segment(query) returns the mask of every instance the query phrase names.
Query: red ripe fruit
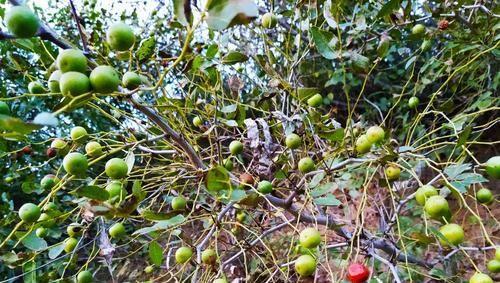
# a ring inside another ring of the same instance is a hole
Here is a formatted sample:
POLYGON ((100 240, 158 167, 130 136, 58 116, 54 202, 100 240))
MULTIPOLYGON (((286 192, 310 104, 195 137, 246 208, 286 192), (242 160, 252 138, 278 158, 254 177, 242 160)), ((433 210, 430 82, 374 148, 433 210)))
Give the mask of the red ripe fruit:
POLYGON ((55 148, 51 148, 51 147, 47 149, 46 153, 49 158, 52 158, 56 156, 57 154, 57 150, 55 148))
POLYGON ((250 185, 250 186, 254 185, 254 180, 253 176, 247 173, 244 173, 240 175, 240 183, 243 185, 250 185))
POLYGON ((445 19, 441 20, 438 23, 438 28, 441 30, 446 30, 448 28, 449 24, 449 22, 445 19))
POLYGON ((353 263, 348 267, 347 274, 347 278, 350 282, 355 283, 362 283, 367 281, 370 275, 370 271, 365 265, 358 263, 353 263))
POLYGON ((26 154, 31 154, 32 152, 32 148, 29 146, 25 146, 22 150, 23 153, 26 154))

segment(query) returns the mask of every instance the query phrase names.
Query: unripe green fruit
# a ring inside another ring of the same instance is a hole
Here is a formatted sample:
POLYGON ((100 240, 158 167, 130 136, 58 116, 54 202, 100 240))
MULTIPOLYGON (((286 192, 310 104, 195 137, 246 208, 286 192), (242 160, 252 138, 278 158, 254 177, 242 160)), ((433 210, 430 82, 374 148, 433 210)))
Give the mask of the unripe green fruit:
POLYGON ((426 30, 425 26, 421 24, 416 24, 412 29, 412 34, 418 36, 419 36, 419 37, 424 35, 426 30))
POLYGON ((124 23, 120 22, 114 24, 108 29, 107 34, 107 41, 110 46, 113 50, 121 51, 125 51, 130 49, 134 45, 135 41, 135 36, 132 29, 124 23))
POLYGON ((292 134, 287 135, 285 141, 286 146, 291 149, 295 149, 300 147, 302 143, 302 140, 300 136, 294 133, 290 133, 292 134))
POLYGON ((373 126, 369 128, 366 133, 366 137, 370 143, 377 143, 383 140, 385 136, 385 132, 384 132, 383 128, 382 128, 378 126, 373 126))
POLYGON ((449 206, 447 201, 444 197, 437 195, 436 196, 432 196, 430 197, 426 200, 424 208, 427 214, 432 218, 440 220, 443 217, 448 218, 450 213, 449 206))
POLYGON ((52 212, 57 211, 58 208, 56 204, 52 202, 48 202, 44 205, 43 210, 45 211, 52 212))
POLYGON ((6 102, 2 101, 0 101, 0 114, 3 115, 9 115, 11 114, 9 106, 6 102))
POLYGON ((192 251, 189 247, 181 247, 176 251, 175 256, 176 262, 182 264, 188 262, 192 256, 193 252, 192 251))
POLYGON ((300 235, 299 236, 299 241, 301 246, 308 249, 317 247, 321 242, 321 236, 318 230, 314 228, 310 227, 301 231, 300 235))
POLYGON ((40 208, 36 205, 32 203, 27 203, 23 205, 22 205, 19 210, 18 212, 19 216, 24 222, 28 223, 32 223, 36 222, 39 218, 41 214, 40 208))
POLYGON ((103 154, 103 150, 101 145, 98 142, 92 141, 88 143, 87 143, 85 147, 86 154, 91 157, 98 157, 102 155, 103 154))
POLYGON ((487 263, 487 267, 490 272, 495 273, 499 273, 500 271, 500 260, 495 259, 492 259, 487 263))
POLYGON ((305 157, 305 158, 300 159, 298 163, 298 167, 299 171, 303 173, 307 173, 312 171, 316 168, 313 160, 309 157, 305 157))
POLYGON ((421 45, 421 48, 423 52, 425 52, 431 49, 432 45, 432 44, 431 40, 424 40, 421 45))
POLYGON ((93 277, 92 273, 86 270, 78 273, 77 278, 77 283, 92 283, 93 281, 93 277))
POLYGON ((60 139, 54 139, 52 142, 50 147, 53 148, 55 148, 57 150, 63 150, 67 148, 67 144, 64 140, 60 139))
POLYGON ((411 108, 416 108, 418 106, 419 102, 420 102, 418 97, 412 96, 408 101, 408 106, 411 108))
POLYGON ((439 239, 442 245, 447 246, 449 241, 449 243, 450 243, 454 245, 458 245, 462 243, 464 239, 464 232, 461 226, 451 223, 445 225, 441 227, 439 231, 444 237, 448 242, 442 240, 444 239, 439 239))
POLYGON ((107 176, 113 179, 121 179, 126 177, 128 173, 128 166, 124 160, 119 158, 113 158, 109 160, 108 160, 106 164, 105 165, 105 172, 107 176))
POLYGON ((477 200, 479 203, 488 204, 492 202, 493 200, 493 196, 492 192, 489 189, 483 188, 478 191, 477 190, 476 196, 477 200))
POLYGON ((186 199, 180 196, 179 196, 172 198, 171 205, 173 210, 183 210, 185 209, 187 204, 186 199))
POLYGON ((500 248, 496 248, 495 253, 495 259, 500 260, 500 248))
POLYGON ((235 155, 239 154, 243 152, 243 145, 240 141, 236 140, 233 140, 229 145, 229 149, 231 153, 231 154, 235 155))
POLYGON ((401 171, 399 167, 392 166, 388 166, 390 167, 386 168, 385 173, 389 181, 393 181, 399 179, 401 171))
POLYGON ((35 234, 38 235, 36 236, 40 238, 44 238, 46 237, 48 233, 47 229, 43 227, 40 227, 36 229, 35 234))
POLYGON ((67 72, 74 72, 85 73, 87 70, 87 59, 81 50, 73 49, 65 49, 60 52, 56 60, 59 69, 63 74, 67 72))
POLYGON ((130 90, 132 90, 138 88, 142 83, 141 77, 136 73, 134 72, 127 72, 123 75, 122 80, 122 85, 126 88, 130 90))
POLYGON ((71 253, 76 247, 78 243, 78 240, 76 238, 70 237, 66 239, 65 238, 64 245, 64 251, 67 253, 71 253))
POLYGON ((273 190, 273 188, 272 183, 266 180, 264 180, 259 182, 257 188, 260 193, 264 194, 268 194, 272 192, 273 190))
POLYGON ((73 127, 70 133, 71 139, 76 142, 81 142, 85 141, 88 135, 87 131, 84 127, 78 126, 77 127, 73 127))
POLYGON ((229 282, 225 279, 223 278, 219 278, 215 280, 214 279, 213 283, 227 283, 229 282))
POLYGON ((89 78, 92 87, 94 91, 103 94, 108 94, 118 90, 118 86, 119 86, 121 82, 119 76, 117 72, 112 66, 102 65, 95 68, 91 73, 89 78))
POLYGON ((113 238, 117 239, 121 238, 126 235, 125 227, 122 223, 118 222, 120 223, 116 223, 109 228, 109 235, 113 238))
POLYGON ((486 163, 486 172, 487 172, 489 176, 495 179, 500 179, 500 156, 495 156, 488 159, 488 161, 486 163))
POLYGON ((34 94, 38 94, 45 93, 46 91, 43 86, 39 81, 33 81, 29 83, 28 86, 29 93, 34 94))
POLYGON ((277 18, 273 13, 267 12, 269 13, 265 13, 262 17, 261 23, 264 28, 274 28, 277 24, 277 18))
POLYGON ((203 125, 203 121, 202 120, 199 116, 195 116, 192 121, 192 122, 195 127, 199 127, 203 125))
POLYGON ((363 134, 358 137, 356 141, 355 148, 357 153, 361 154, 369 152, 372 146, 372 143, 370 142, 365 134, 363 134))
POLYGON ((383 35, 381 38, 381 39, 377 48, 377 53, 378 57, 382 58, 386 56, 390 47, 391 39, 389 36, 383 35))
POLYGON ((4 17, 5 24, 10 33, 19 38, 27 38, 35 36, 38 31, 40 27, 40 22, 38 18, 28 7, 22 6, 13 6, 7 10, 4 17))
POLYGON ((201 255, 202 261, 203 263, 208 264, 213 264, 216 262, 217 258, 217 256, 215 250, 211 249, 207 249, 203 251, 201 255))
POLYGON ((87 158, 82 154, 77 152, 73 152, 66 155, 63 160, 63 167, 68 174, 72 175, 76 175, 80 176, 85 174, 88 168, 88 163, 87 158))
POLYGON ((245 221, 247 218, 247 216, 245 212, 241 211, 237 213, 236 216, 237 221, 241 223, 245 222, 245 221))
POLYGON ((150 265, 146 267, 144 271, 145 271, 146 274, 152 273, 154 271, 154 267, 151 265, 150 265))
POLYGON ((229 158, 225 158, 227 159, 223 160, 223 165, 228 171, 232 171, 234 167, 233 161, 229 158))
POLYGON ((316 94, 312 96, 307 100, 307 104, 311 107, 318 107, 322 105, 323 97, 322 98, 321 94, 316 94))
POLYGON ((427 199, 432 196, 437 196, 438 194, 438 192, 433 186, 429 185, 425 185, 421 187, 416 191, 415 196, 417 203, 423 206, 424 205, 425 205, 427 199))
POLYGON ((60 89, 61 93, 65 96, 77 96, 86 93, 90 92, 91 88, 90 81, 88 77, 84 74, 77 72, 70 71, 72 72, 67 72, 62 75, 59 82, 60 84, 60 89))
POLYGON ((469 279, 469 283, 491 283, 495 282, 491 279, 491 277, 483 273, 476 273, 469 279))
POLYGON ((14 178, 10 176, 6 177, 4 179, 5 184, 6 183, 12 183, 14 180, 14 178))
POLYGON ((317 263, 315 259, 310 255, 302 255, 296 260, 295 265, 295 270, 299 275, 305 277, 310 276, 315 273, 317 263))
POLYGON ((49 190, 53 188, 60 180, 54 175, 50 174, 43 177, 40 182, 40 185, 43 190, 49 190))
POLYGON ((81 235, 83 230, 83 226, 81 224, 77 223, 70 223, 72 224, 68 225, 66 230, 69 237, 73 237, 81 235))
POLYGON ((59 93, 60 91, 60 79, 62 75, 62 72, 59 70, 55 70, 50 76, 48 82, 48 86, 52 94, 53 93, 59 93))
POLYGON ((309 255, 314 256, 316 254, 317 248, 310 248, 312 249, 306 248, 304 247, 299 244, 297 244, 294 250, 296 254, 305 255, 309 255))
POLYGON ((111 200, 116 197, 118 201, 125 199, 127 192, 123 187, 122 183, 118 181, 113 181, 106 186, 106 190, 109 194, 109 199, 111 200))
POLYGON ((48 214, 46 213, 41 213, 40 217, 39 217, 38 221, 42 227, 49 228, 51 228, 55 226, 56 224, 56 220, 48 214))

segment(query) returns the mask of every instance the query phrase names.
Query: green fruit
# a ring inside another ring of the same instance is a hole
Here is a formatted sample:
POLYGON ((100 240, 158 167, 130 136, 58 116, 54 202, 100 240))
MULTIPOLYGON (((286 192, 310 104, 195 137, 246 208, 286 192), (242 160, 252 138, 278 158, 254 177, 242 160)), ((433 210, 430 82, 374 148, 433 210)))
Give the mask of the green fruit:
POLYGON ((103 154, 103 150, 101 145, 98 142, 92 141, 88 143, 87 143, 85 147, 86 154, 91 157, 98 157, 102 155, 103 154))
POLYGON ((378 126, 373 126, 369 128, 366 133, 366 137, 370 143, 375 144, 373 143, 377 143, 383 140, 385 136, 385 132, 384 132, 383 128, 382 128, 378 126))
POLYGON ((369 152, 372 146, 372 143, 370 142, 365 134, 363 134, 358 137, 356 141, 355 148, 357 153, 361 154, 369 152))
POLYGON ((106 188, 105 188, 109 195, 109 199, 111 200, 115 198, 115 197, 120 201, 126 198, 127 192, 123 187, 122 183, 118 181, 113 181, 107 185, 106 188))
POLYGON ((225 279, 223 278, 219 278, 215 280, 214 279, 213 283, 227 283, 229 282, 225 279))
POLYGON ((117 72, 112 66, 102 65, 97 67, 91 72, 90 77, 90 82, 92 87, 94 91, 103 94, 108 94, 118 90, 118 86, 119 86, 121 82, 119 76, 117 72))
POLYGON ((33 81, 29 83, 28 86, 29 93, 34 94, 38 94, 45 93, 46 91, 41 83, 37 81, 33 81))
POLYGON ((229 158, 227 158, 223 160, 223 166, 229 171, 233 170, 234 166, 234 165, 231 159, 229 158))
POLYGON ((497 179, 500 179, 500 156, 495 156, 488 159, 488 161, 486 163, 486 171, 490 177, 497 179))
POLYGON ((78 126, 72 128, 70 134, 72 140, 76 142, 81 142, 85 141, 88 135, 87 131, 84 127, 78 126))
POLYGON ((500 271, 500 260, 495 259, 492 259, 487 263, 487 267, 490 272, 495 273, 499 273, 500 271))
POLYGON ((56 61, 59 69, 63 74, 67 72, 73 72, 86 73, 87 69, 87 59, 83 52, 79 50, 73 49, 67 49, 61 51, 58 55, 56 61))
POLYGON ((496 248, 495 253, 495 259, 500 260, 500 248, 496 248))
POLYGON ((401 171, 399 167, 392 166, 388 166, 390 167, 386 168, 385 173, 389 181, 393 181, 399 179, 401 171))
POLYGON ((264 180, 259 182, 257 188, 260 193, 264 194, 268 194, 272 192, 273 190, 273 188, 272 183, 266 180, 264 180))
POLYGON ((61 93, 65 96, 77 96, 91 91, 91 87, 89 78, 84 74, 76 72, 70 71, 72 72, 67 72, 62 75, 59 82, 60 84, 60 89, 61 93))
POLYGON ((109 160, 108 160, 106 164, 105 165, 105 172, 107 176, 113 179, 121 179, 126 177, 128 173, 128 169, 129 169, 127 164, 123 159, 117 158, 113 158, 109 160))
POLYGON ((243 145, 240 141, 236 140, 233 140, 229 145, 229 149, 231 153, 231 154, 235 155, 239 154, 243 152, 243 145))
POLYGON ((317 247, 321 242, 321 236, 318 230, 314 228, 310 227, 301 231, 300 235, 299 236, 299 241, 301 246, 308 249, 317 247))
POLYGON ((278 20, 277 22, 277 18, 273 13, 267 12, 269 13, 266 13, 262 16, 261 23, 264 28, 272 28, 276 27, 278 20))
POLYGON ((142 83, 141 77, 136 73, 134 72, 127 72, 123 75, 122 80, 122 85, 126 88, 130 90, 132 90, 138 88, 142 83))
POLYGON ((65 240, 63 244, 64 244, 64 251, 67 253, 71 253, 76 247, 78 243, 78 240, 76 238, 70 237, 66 239, 65 240))
POLYGON ((63 160, 63 167, 68 174, 73 175, 85 175, 86 172, 88 168, 88 163, 87 158, 83 154, 75 152, 73 152, 66 155, 63 160))
POLYGON ((295 149, 300 147, 302 143, 302 140, 300 136, 294 133, 290 133, 292 134, 287 135, 285 141, 286 146, 291 149, 295 149))
POLYGON ((124 223, 118 222, 120 223, 116 223, 109 228, 109 234, 111 237, 112 238, 118 239, 123 237, 126 235, 125 226, 122 224, 124 223))
POLYGON ((41 213, 40 217, 39 217, 38 221, 42 227, 49 228, 51 228, 55 226, 56 224, 56 220, 48 214, 46 213, 41 213))
POLYGON ((469 283, 491 283, 495 282, 491 279, 491 277, 483 273, 476 273, 469 279, 469 283))
POLYGON ((77 283, 89 283, 93 282, 93 277, 92 273, 86 270, 78 273, 77 278, 77 283))
POLYGON ((211 249, 207 249, 203 251, 201 255, 202 261, 203 263, 208 264, 213 264, 216 262, 217 258, 217 256, 215 250, 211 249))
POLYGON ((180 247, 175 253, 175 258, 176 262, 181 264, 185 263, 191 259, 193 253, 191 249, 188 247, 180 247))
POLYGON ((187 204, 186 199, 181 196, 177 196, 172 199, 171 204, 173 210, 183 210, 185 209, 187 204))
POLYGON ((295 262, 295 269, 297 273, 301 276, 305 277, 310 276, 315 273, 316 267, 316 260, 310 255, 301 255, 295 262))
POLYGON ((52 212, 57 211, 58 208, 56 204, 52 202, 48 202, 44 205, 43 210, 45 211, 52 212))
POLYGON ((10 111, 9 105, 5 102, 4 101, 0 101, 0 115, 9 115, 11 114, 10 111))
POLYGON ((18 212, 19 216, 24 222, 28 223, 32 223, 36 222, 39 218, 41 214, 40 208, 36 205, 32 203, 27 203, 23 205, 22 205, 19 210, 18 212))
POLYGON ((60 180, 54 175, 50 174, 43 177, 40 182, 40 185, 43 190, 49 190, 53 188, 60 180))
POLYGON ((17 37, 22 38, 27 38, 35 36, 38 31, 40 27, 40 22, 37 16, 28 8, 24 6, 13 6, 5 12, 4 21, 5 19, 5 24, 10 33, 17 37))
POLYGON ((203 121, 202 120, 199 116, 195 116, 192 121, 192 122, 195 127, 199 127, 203 125, 203 121))
POLYGON ((437 196, 438 194, 438 192, 433 186, 429 185, 425 185, 421 187, 416 191, 415 196, 417 203, 423 206, 424 205, 425 205, 427 199, 432 196, 437 196))
POLYGON ((382 58, 386 56, 389 50, 391 42, 391 37, 390 37, 386 35, 382 35, 382 36, 377 48, 377 53, 378 57, 382 58))
POLYGON ((68 236, 73 237, 81 235, 83 230, 83 226, 81 224, 77 223, 70 223, 72 224, 68 225, 66 230, 68 235, 68 236))
POLYGON ((135 41, 135 36, 132 29, 124 23, 119 22, 114 24, 108 29, 107 36, 107 41, 110 46, 113 50, 121 51, 125 51, 130 49, 134 45, 135 41))
POLYGON ((59 93, 60 91, 60 79, 62 75, 62 72, 58 70, 55 70, 50 76, 48 82, 48 86, 52 94, 53 93, 59 93))
POLYGON ((298 167, 299 171, 303 173, 307 173, 312 171, 316 169, 316 167, 313 160, 309 157, 305 157, 305 158, 300 159, 298 163, 298 167))
POLYGON ((483 188, 476 192, 476 198, 479 203, 488 204, 492 202, 493 200, 493 196, 492 192, 489 189, 483 188))
POLYGON ((60 139, 54 139, 52 142, 50 147, 59 150, 63 150, 67 148, 67 144, 64 140, 60 139))
POLYGON ((461 226, 456 224, 450 223, 452 224, 447 224, 443 226, 439 229, 440 232, 444 237, 447 241, 444 240, 440 238, 439 241, 440 239, 441 244, 445 246, 448 245, 448 242, 454 245, 458 245, 462 243, 464 239, 464 232, 461 226))
POLYGON ((424 40, 421 45, 421 48, 423 52, 425 52, 431 49, 432 45, 432 44, 431 40, 424 40))
POLYGON ((47 229, 43 227, 38 227, 40 228, 37 228, 35 232, 37 236, 37 237, 41 238, 45 238, 46 237, 48 233, 47 229))
POLYGON ((420 102, 418 97, 414 96, 412 96, 408 101, 408 106, 411 108, 416 108, 418 106, 419 102, 420 102))
POLYGON ((4 178, 4 182, 7 183, 11 183, 15 180, 14 179, 12 176, 8 176, 4 178))
POLYGON ((440 220, 443 217, 448 218, 450 212, 449 207, 447 200, 444 197, 437 195, 429 197, 426 201, 424 208, 427 214, 432 218, 440 220))
POLYGON ((412 29, 412 34, 418 36, 419 36, 419 37, 424 35, 426 30, 425 26, 421 24, 416 24, 412 29))
POLYGON ((245 221, 247 218, 247 216, 245 212, 241 211, 237 213, 236 216, 237 221, 241 223, 245 222, 245 221))
POLYGON ((322 98, 321 94, 315 94, 307 100, 307 104, 311 107, 317 107, 321 106, 323 101, 323 96, 322 98))
POLYGON ((152 273, 154 270, 154 266, 150 265, 146 267, 144 271, 145 271, 146 274, 152 273))

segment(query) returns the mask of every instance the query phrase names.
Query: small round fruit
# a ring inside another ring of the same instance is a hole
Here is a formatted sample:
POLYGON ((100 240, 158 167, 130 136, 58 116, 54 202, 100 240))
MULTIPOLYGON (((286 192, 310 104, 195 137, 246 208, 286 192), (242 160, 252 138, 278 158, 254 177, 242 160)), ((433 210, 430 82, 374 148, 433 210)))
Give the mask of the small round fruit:
POLYGON ((146 274, 149 274, 153 272, 154 270, 154 266, 150 265, 146 267, 144 271, 145 271, 146 274))
POLYGON ((55 175, 49 174, 41 178, 40 185, 43 190, 49 190, 53 188, 60 180, 55 175))
POLYGON ((315 258, 310 255, 301 255, 295 262, 295 270, 299 275, 304 277, 311 276, 315 272, 317 264, 315 258))
POLYGON ((192 256, 193 252, 192 252, 191 248, 187 247, 180 247, 175 253, 175 258, 177 263, 181 263, 182 264, 188 262, 192 256))
POLYGON ((54 148, 51 147, 47 149, 46 152, 47 157, 52 158, 56 156, 57 154, 57 150, 54 148))
POLYGON ((93 276, 91 272, 87 270, 86 270, 78 273, 77 278, 77 283, 92 283, 93 281, 93 276))
POLYGON ((488 204, 492 202, 493 200, 493 196, 492 192, 489 189, 483 188, 476 192, 476 198, 478 202, 484 204, 488 204))
POLYGON ((427 198, 438 195, 438 191, 433 186, 429 185, 425 185, 421 187, 416 191, 415 196, 417 203, 423 206, 424 205, 425 205, 427 198))
POLYGON ((426 30, 425 26, 421 24, 416 24, 412 29, 412 34, 417 36, 421 36, 424 35, 424 34, 426 30))
POLYGON ((500 156, 495 156, 488 159, 488 161, 486 163, 486 171, 490 177, 497 179, 500 179, 500 156))
POLYGON ((88 168, 88 163, 87 158, 82 154, 77 152, 73 152, 66 155, 63 160, 63 167, 68 174, 73 175, 85 175, 86 172, 88 168))
POLYGON ((46 91, 41 83, 37 81, 33 81, 28 84, 28 89, 29 93, 34 94, 38 94, 45 93, 46 91))
POLYGON ((192 122, 195 127, 199 127, 203 125, 203 121, 202 120, 199 116, 195 116, 192 121, 192 122))
POLYGON ((392 166, 388 166, 390 167, 386 168, 385 173, 389 181, 393 181, 399 179, 401 171, 399 167, 392 166))
POLYGON ((101 145, 98 142, 92 141, 88 143, 87 143, 85 147, 86 154, 91 157, 98 157, 102 155, 103 154, 103 150, 101 145))
POLYGON ((78 126, 71 128, 71 130, 70 135, 72 140, 76 142, 82 142, 86 139, 88 135, 87 131, 84 127, 78 126))
POLYGON ((322 98, 321 94, 316 94, 312 96, 307 100, 307 104, 311 107, 317 107, 321 106, 323 101, 323 96, 322 98))
POLYGON ((114 24, 108 29, 107 34, 107 41, 110 46, 113 50, 121 51, 125 51, 130 49, 134 45, 135 41, 135 36, 133 31, 127 24, 120 22, 114 24))
POLYGON ((64 140, 60 139, 54 139, 52 142, 50 147, 55 149, 58 150, 63 150, 67 148, 67 144, 64 140))
POLYGON ((112 181, 105 188, 109 195, 109 199, 112 200, 116 197, 118 199, 115 199, 120 201, 126 198, 127 192, 123 187, 122 183, 118 181, 112 181))
POLYGON ((243 152, 243 145, 240 141, 236 140, 233 140, 229 145, 229 149, 231 153, 231 154, 235 155, 239 154, 243 152))
POLYGON ((229 158, 227 158, 223 160, 223 166, 229 171, 233 170, 234 166, 234 165, 231 159, 229 158))
POLYGON ((9 115, 11 114, 9 106, 6 102, 2 101, 0 101, 0 114, 3 115, 9 115))
POLYGON ((298 163, 298 167, 299 171, 303 173, 307 173, 312 171, 315 170, 316 167, 313 160, 309 157, 305 157, 305 158, 300 159, 298 163))
POLYGON ((215 280, 214 279, 213 283, 227 283, 229 282, 225 279, 223 278, 219 278, 215 280))
POLYGON ((272 28, 276 27, 277 23, 277 18, 273 13, 267 12, 269 13, 265 13, 262 17, 261 23, 264 28, 272 28))
POLYGON ((73 49, 65 49, 60 52, 57 57, 56 61, 59 69, 63 74, 67 72, 74 72, 85 73, 87 70, 87 59, 81 50, 73 49))
POLYGON ((68 236, 73 237, 80 235, 81 235, 82 231, 83 231, 83 227, 81 224, 77 223, 72 223, 68 225, 66 230, 68 235, 68 236))
POLYGON ((469 279, 469 283, 492 283, 494 282, 491 277, 483 273, 476 273, 469 279))
POLYGON ((411 108, 416 108, 418 106, 419 102, 420 102, 418 97, 414 96, 412 96, 408 101, 408 106, 411 108))
POLYGON ((128 166, 126 162, 122 159, 118 158, 113 158, 109 160, 108 160, 106 164, 105 165, 105 172, 107 176, 113 179, 121 179, 126 177, 128 173, 128 166))
POLYGON ((432 218, 437 219, 442 219, 440 218, 445 217, 450 213, 449 206, 447 201, 444 197, 437 195, 429 197, 426 201, 424 208, 426 213, 432 218))
POLYGON ((91 88, 90 81, 88 77, 84 74, 77 72, 70 71, 63 74, 60 79, 60 87, 61 93, 65 96, 77 96, 86 93, 90 92, 91 88))
POLYGON ((347 270, 347 278, 350 282, 355 283, 361 283, 365 282, 369 279, 370 273, 369 269, 364 265, 359 263, 354 263, 350 265, 349 266, 347 270))
POLYGON ((379 126, 373 126, 369 128, 366 133, 366 137, 370 143, 377 143, 383 140, 385 136, 385 133, 383 129, 379 126))
POLYGON ((421 45, 421 49, 424 53, 425 52, 431 49, 432 45, 432 44, 431 40, 424 40, 421 45))
MULTIPOLYGON (((56 224, 56 219, 55 219, 50 215, 46 213, 41 213, 40 217, 39 217, 38 221, 42 227, 49 228, 53 228, 56 224)), ((55 210, 52 211, 56 211, 56 208, 55 210)))
POLYGON ((300 147, 302 143, 302 140, 300 136, 294 133, 290 133, 292 134, 287 135, 285 141, 286 146, 291 149, 295 149, 300 147))
POLYGON ((321 236, 318 230, 314 228, 310 227, 301 231, 300 235, 299 236, 299 241, 301 246, 308 249, 317 247, 321 242, 321 236))
POLYGON ((495 259, 491 259, 487 264, 487 267, 490 272, 495 273, 500 273, 500 260, 495 259))
POLYGON ((117 72, 112 66, 102 65, 95 68, 91 73, 89 79, 93 90, 99 93, 104 94, 108 94, 118 90, 118 86, 119 86, 121 82, 119 76, 117 72))
POLYGON ((46 211, 50 212, 57 211, 58 207, 57 206, 54 202, 48 202, 44 205, 43 210, 46 211))
POLYGON ((40 27, 40 22, 38 18, 28 7, 22 6, 13 6, 6 11, 4 16, 5 24, 10 33, 17 37, 22 38, 27 38, 35 36, 38 31, 40 27))
POLYGON ((76 247, 78 243, 78 240, 76 238, 70 237, 64 241, 64 251, 67 253, 69 253, 73 251, 76 247))
POLYGON ((264 180, 259 182, 257 188, 260 193, 264 194, 268 194, 272 192, 273 190, 273 188, 272 183, 266 180, 264 180))
POLYGON ((462 243, 464 239, 464 232, 461 226, 457 224, 450 223, 445 225, 441 227, 439 231, 444 237, 447 241, 444 241, 446 240, 440 238, 440 240, 441 244, 445 246, 448 245, 448 242, 454 245, 458 245, 462 243))
POLYGON ((357 138, 355 146, 356 150, 357 153, 361 154, 369 152, 372 146, 372 143, 370 142, 365 134, 361 135, 357 138))
POLYGON ((62 72, 59 70, 55 70, 50 76, 48 82, 48 86, 52 94, 53 93, 59 93, 60 91, 60 79, 62 75, 62 72))
POLYGON ((172 199, 171 204, 173 210, 183 210, 186 208, 187 202, 185 198, 181 196, 177 196, 172 199))
POLYGON ((46 237, 48 233, 47 229, 43 227, 38 227, 40 228, 37 228, 35 232, 37 236, 37 237, 41 238, 45 238, 46 237))
POLYGON ((32 223, 36 222, 39 218, 41 214, 40 208, 36 205, 32 203, 27 203, 23 205, 22 205, 19 210, 18 212, 19 216, 24 222, 28 223, 32 223))
POLYGON ((495 253, 495 259, 500 260, 500 248, 496 248, 495 253))
POLYGON ((215 250, 211 249, 207 249, 203 251, 201 255, 202 261, 203 263, 208 264, 213 264, 216 262, 217 258, 217 256, 215 250))
POLYGON ((136 73, 135 72, 131 72, 129 71, 124 74, 122 78, 122 85, 126 88, 130 90, 132 90, 138 88, 142 83, 141 77, 136 73))
POLYGON ((121 238, 126 235, 125 227, 122 222, 117 222, 119 223, 116 223, 109 228, 109 235, 113 238, 117 239, 121 238))

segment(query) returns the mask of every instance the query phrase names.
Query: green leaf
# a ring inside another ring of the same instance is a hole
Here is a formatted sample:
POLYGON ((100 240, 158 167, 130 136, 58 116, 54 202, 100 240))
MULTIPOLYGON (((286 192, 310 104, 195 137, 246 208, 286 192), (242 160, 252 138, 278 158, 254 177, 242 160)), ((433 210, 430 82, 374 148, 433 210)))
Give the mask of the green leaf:
POLYGON ((309 183, 309 188, 313 188, 317 186, 325 176, 325 172, 320 172, 313 176, 313 177, 309 183))
POLYGON ((25 283, 37 283, 36 268, 36 262, 34 261, 29 261, 23 264, 23 274, 24 272, 23 281, 25 283))
POLYGON ((384 17, 388 15, 395 10, 398 9, 401 3, 401 0, 389 0, 387 3, 382 6, 377 15, 378 18, 384 17))
POLYGON ((62 252, 64 250, 64 246, 63 242, 60 243, 55 245, 50 248, 48 254, 50 259, 54 259, 58 257, 62 252))
POLYGON ((146 61, 152 57, 155 51, 156 45, 156 41, 154 37, 150 37, 150 38, 143 40, 140 44, 140 46, 135 55, 136 55, 137 60, 142 63, 146 61))
POLYGON ((228 173, 227 169, 222 166, 217 166, 212 168, 207 172, 206 179, 206 187, 208 191, 217 191, 228 190, 231 188, 229 172, 228 173))
POLYGON ((130 174, 134 166, 135 160, 135 153, 134 155, 133 151, 129 151, 125 159, 126 165, 127 163, 128 170, 127 174, 130 174))
POLYGON ((31 123, 28 123, 16 118, 5 115, 0 114, 0 130, 11 132, 19 133, 24 135, 29 134, 33 131, 42 128, 42 126, 31 123))
POLYGON ((144 219, 154 221, 167 220, 171 218, 176 215, 177 215, 178 212, 174 211, 165 213, 150 211, 152 210, 144 210, 140 212, 141 215, 144 219))
POLYGON ((172 226, 174 226, 182 223, 185 221, 185 217, 180 214, 167 220, 163 220, 159 221, 154 225, 150 227, 143 228, 135 231, 133 235, 145 234, 156 231, 160 230, 164 230, 172 226))
POLYGON ((462 173, 471 169, 471 164, 467 163, 463 163, 465 164, 461 164, 451 165, 445 168, 443 171, 449 178, 449 179, 453 180, 457 178, 462 173))
POLYGON ((192 21, 192 12, 190 2, 189 0, 173 0, 174 11, 174 15, 175 15, 178 22, 185 26, 191 25, 192 21))
POLYGON ((148 247, 148 252, 150 260, 152 263, 158 266, 161 266, 163 259, 163 250, 161 246, 155 241, 151 241, 148 247))
POLYGON ((338 54, 333 48, 331 43, 334 38, 334 34, 328 31, 318 29, 320 28, 315 27, 311 27, 310 31, 311 33, 312 38, 319 52, 324 58, 329 59, 334 59, 338 58, 338 54))
POLYGON ((222 30, 235 25, 246 24, 259 15, 258 7, 253 0, 210 0, 207 5, 208 15, 206 19, 207 24, 210 29, 218 30, 222 30))
POLYGON ((225 113, 232 113, 236 111, 237 110, 237 106, 236 104, 233 104, 225 106, 220 109, 220 112, 225 113))
POLYGON ((16 233, 17 238, 22 238, 21 243, 27 248, 34 251, 39 251, 43 250, 47 248, 47 242, 43 239, 37 237, 35 231, 31 231, 26 237, 24 233, 16 233))
POLYGON ((213 59, 216 55, 218 52, 219 48, 217 44, 213 44, 209 46, 206 52, 206 58, 209 59, 213 59))
POLYGON ((469 125, 459 134, 459 138, 457 142, 457 147, 460 147, 466 143, 470 135, 472 130, 472 126, 470 125, 469 125))
POLYGON ((109 199, 109 193, 105 190, 102 188, 98 186, 86 186, 76 190, 76 194, 82 197, 85 197, 96 200, 105 201, 109 199))
POLYGON ((137 202, 141 202, 145 198, 146 194, 147 193, 142 190, 142 182, 139 180, 135 180, 132 187, 132 194, 137 198, 137 202))
POLYGON ((245 55, 245 54, 235 51, 231 51, 222 58, 222 63, 228 65, 232 65, 240 62, 244 62, 248 60, 248 56, 245 55))
POLYGON ((247 195, 244 190, 238 189, 234 189, 236 190, 232 190, 230 197, 230 200, 236 202, 241 200, 245 198, 247 195))
POLYGON ((333 194, 329 194, 324 197, 321 197, 314 200, 314 202, 316 205, 323 206, 337 206, 341 204, 341 203, 333 194))
POLYGON ((330 182, 318 186, 309 192, 309 195, 313 197, 318 197, 325 194, 329 192, 333 192, 334 190, 338 189, 338 185, 336 183, 330 182))

